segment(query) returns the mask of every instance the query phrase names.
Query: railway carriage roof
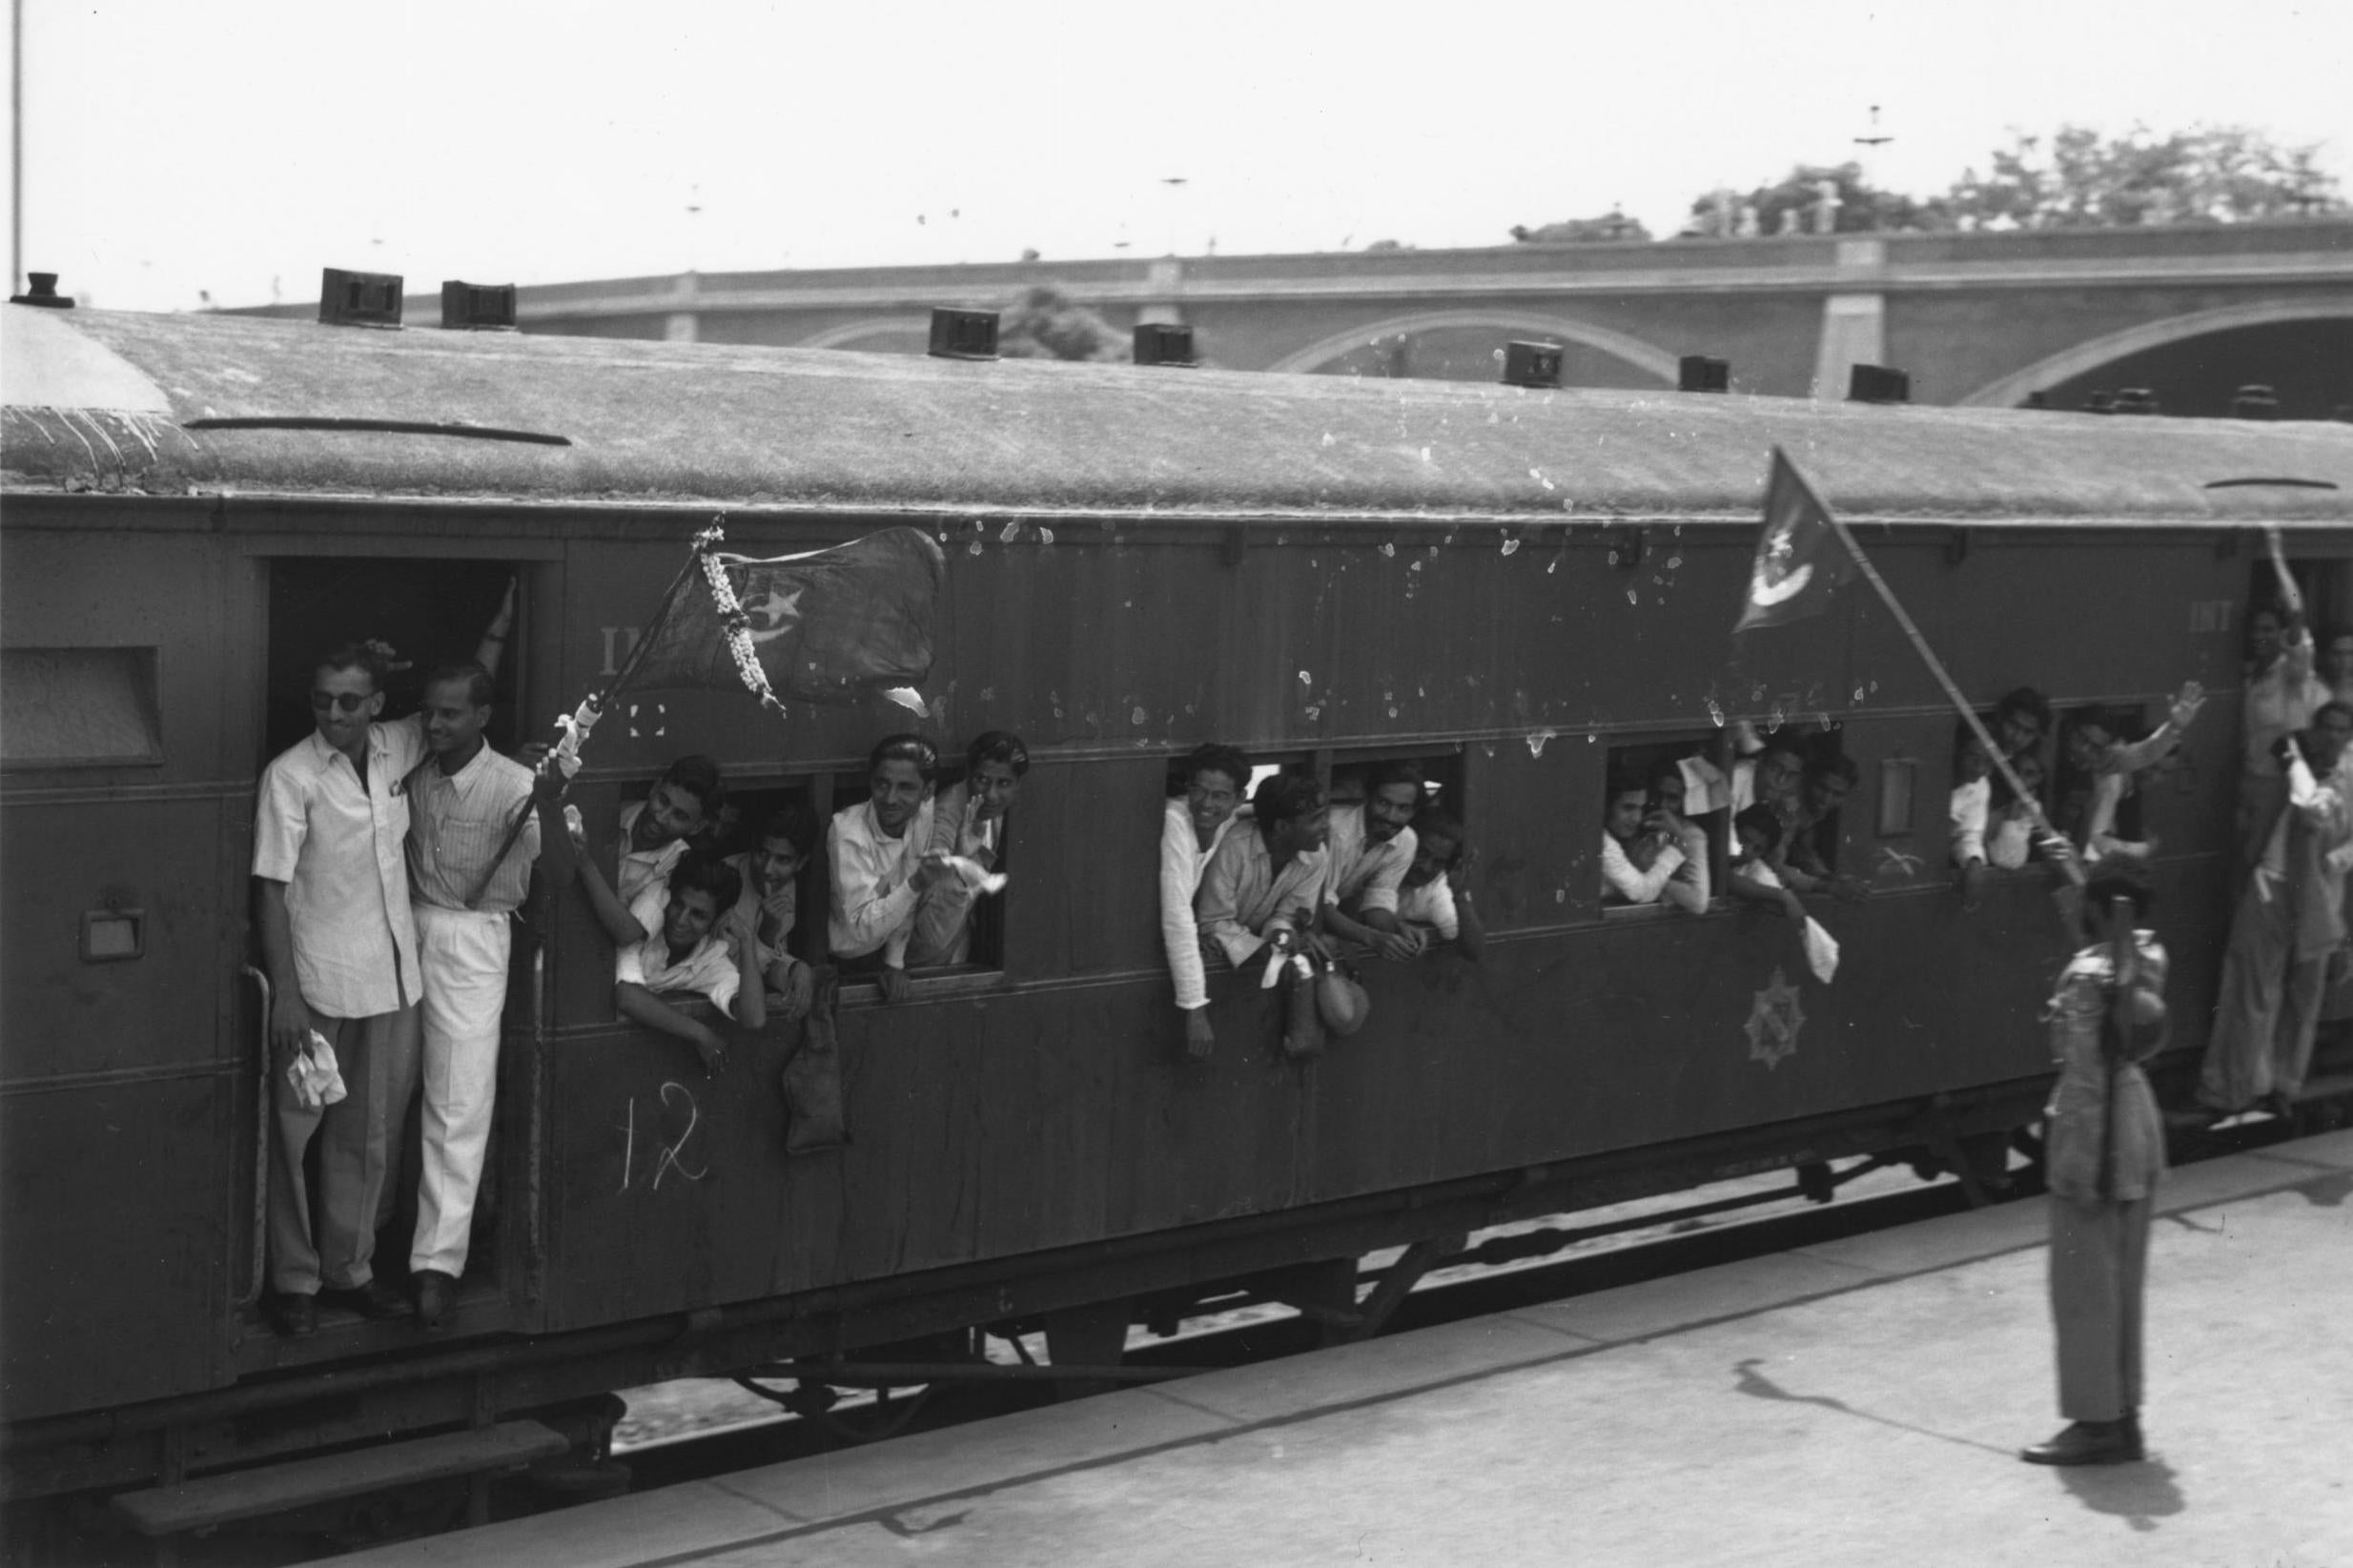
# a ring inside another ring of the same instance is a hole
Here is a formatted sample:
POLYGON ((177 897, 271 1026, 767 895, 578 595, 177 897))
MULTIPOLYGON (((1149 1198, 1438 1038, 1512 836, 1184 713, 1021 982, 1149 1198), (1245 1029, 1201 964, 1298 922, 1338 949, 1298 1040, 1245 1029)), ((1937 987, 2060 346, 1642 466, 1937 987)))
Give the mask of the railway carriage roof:
POLYGON ((1834 508, 1856 518, 1976 522, 2353 521, 2353 426, 1811 403, 1800 399, 1595 391, 1013 360, 987 363, 850 353, 437 331, 382 332, 232 316, 58 312, 8 307, 0 459, 9 490, 312 496, 391 495, 456 500, 1095 514, 1189 518, 1469 516, 1511 525, 1627 515, 1753 520, 1771 445, 1787 447, 1834 508), (2337 489, 2206 488, 2212 480, 2256 478, 2327 481, 2337 489), (370 426, 448 427, 439 435, 370 426))

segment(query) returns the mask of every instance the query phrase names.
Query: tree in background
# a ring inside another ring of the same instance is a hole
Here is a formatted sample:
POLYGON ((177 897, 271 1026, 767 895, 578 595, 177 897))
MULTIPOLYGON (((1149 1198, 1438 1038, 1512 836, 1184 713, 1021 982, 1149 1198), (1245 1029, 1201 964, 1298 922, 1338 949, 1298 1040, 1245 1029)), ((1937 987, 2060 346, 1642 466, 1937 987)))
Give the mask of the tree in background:
POLYGON ((2121 137, 2106 138, 2088 127, 2064 125, 2048 138, 2015 132, 2012 146, 1992 153, 1988 174, 1970 168, 1939 202, 1964 228, 2079 228, 2177 223, 2229 223, 2274 217, 2344 213, 2348 208, 2334 178, 2315 167, 2316 146, 2281 147, 2258 130, 2237 126, 2199 127, 2159 137, 2139 126, 2121 137))
POLYGON ((1025 290, 1000 316, 998 351, 1002 357, 1039 357, 1071 360, 1125 361, 1130 356, 1130 341, 1095 313, 1073 300, 1054 285, 1037 285, 1025 290))
POLYGON ((1743 193, 1732 191, 1706 193, 1691 204, 1692 220, 1685 234, 1729 235, 1742 227, 1742 209, 1754 210, 1754 232, 1765 235, 1815 233, 1825 185, 1835 188, 1834 233, 1942 229, 1954 226, 1940 200, 1926 202, 1867 184, 1860 164, 1850 162, 1834 166, 1799 165, 1776 183, 1743 193))
POLYGON ((1517 224, 1508 231, 1514 241, 1524 243, 1618 243, 1649 241, 1653 236, 1641 221, 1614 209, 1609 213, 1596 217, 1562 220, 1532 228, 1517 224))

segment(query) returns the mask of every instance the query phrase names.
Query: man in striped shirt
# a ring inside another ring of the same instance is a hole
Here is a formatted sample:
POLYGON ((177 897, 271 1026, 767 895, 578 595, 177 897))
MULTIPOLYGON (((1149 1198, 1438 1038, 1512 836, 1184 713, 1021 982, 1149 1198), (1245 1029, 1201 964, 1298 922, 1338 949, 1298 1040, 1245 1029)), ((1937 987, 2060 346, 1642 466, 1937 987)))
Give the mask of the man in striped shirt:
POLYGON ((408 870, 422 981, 422 1174, 411 1258, 421 1327, 440 1327, 467 1262, 472 1218, 493 1117, 501 1025, 510 956, 510 918, 523 902, 542 840, 542 815, 563 792, 563 777, 552 771, 543 779, 486 745, 482 732, 491 715, 492 679, 479 662, 437 667, 427 680, 421 715, 427 756, 406 782, 409 816, 408 870), (508 834, 519 819, 522 829, 510 845, 508 834))

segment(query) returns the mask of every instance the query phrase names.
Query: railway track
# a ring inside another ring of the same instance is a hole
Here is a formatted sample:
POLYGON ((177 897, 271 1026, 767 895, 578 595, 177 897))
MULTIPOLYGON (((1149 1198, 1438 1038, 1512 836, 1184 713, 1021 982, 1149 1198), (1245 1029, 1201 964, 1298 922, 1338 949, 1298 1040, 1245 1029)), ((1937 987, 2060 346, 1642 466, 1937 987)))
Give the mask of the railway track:
MULTIPOLYGON (((1816 1175, 1778 1171, 1663 1197, 1477 1232, 1464 1251, 1416 1282, 1381 1332, 1402 1332, 1537 1305, 1925 1220, 1969 1208, 1961 1183, 1948 1177, 1924 1182, 1903 1162, 1857 1161, 1837 1173, 1834 1200, 1816 1175)), ((827 1410, 803 1414, 785 1407, 795 1378, 764 1379, 765 1395, 727 1380, 698 1379, 625 1393, 632 1411, 617 1430, 614 1450, 631 1490, 643 1491, 1054 1403, 1074 1375, 1044 1361, 1042 1335, 1016 1328, 1012 1336, 988 1335, 956 1382, 891 1382, 891 1364, 862 1360, 852 1372, 877 1385, 844 1394, 827 1410)), ((1328 1327, 1296 1309, 1237 1290, 1230 1300, 1213 1297, 1168 1334, 1134 1330, 1121 1360, 1121 1382, 1164 1380, 1312 1351, 1333 1341, 1328 1327)), ((2312 1130, 2289 1119, 2258 1114, 2176 1142, 2177 1165, 2263 1147, 2312 1130)), ((2008 1202, 2040 1195, 2031 1164, 2014 1158, 2008 1202)), ((1376 1290, 1398 1252, 1365 1258, 1359 1288, 1376 1290)), ((1108 1381, 1081 1379, 1085 1392, 1098 1392, 1108 1381)))

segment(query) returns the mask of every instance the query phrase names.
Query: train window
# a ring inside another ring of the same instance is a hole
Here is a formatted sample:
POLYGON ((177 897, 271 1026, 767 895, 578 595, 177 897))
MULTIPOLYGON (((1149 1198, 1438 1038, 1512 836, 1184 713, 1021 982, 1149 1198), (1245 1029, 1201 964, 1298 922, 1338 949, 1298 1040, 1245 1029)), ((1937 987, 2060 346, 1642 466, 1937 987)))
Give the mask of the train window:
POLYGON ((1912 833, 1919 765, 1916 760, 1897 757, 1881 760, 1877 802, 1876 833, 1881 837, 1904 836, 1912 833))
MULTIPOLYGON (((1254 784, 1279 771, 1321 777, 1330 809, 1351 814, 1334 826, 1334 842, 1346 841, 1346 856, 1340 865, 1340 910, 1353 920, 1365 888, 1383 871, 1371 844, 1382 822, 1399 822, 1394 807, 1406 806, 1413 815, 1439 808, 1459 819, 1464 817, 1463 746, 1442 743, 1417 746, 1381 746, 1320 752, 1306 760, 1296 759, 1261 764, 1254 772, 1254 784), (1377 796, 1388 804, 1377 813, 1373 804, 1377 796)), ((1393 864, 1401 877, 1411 865, 1394 843, 1385 853, 1397 856, 1393 864)), ((1344 941, 1364 933, 1346 930, 1344 922, 1331 933, 1344 941)))
POLYGON ((1606 879, 1600 891, 1605 915, 1629 915, 1637 909, 1681 907, 1691 913, 1719 903, 1713 896, 1725 874, 1731 784, 1722 736, 1712 732, 1677 738, 1647 739, 1608 748, 1601 833, 1619 838, 1637 871, 1647 871, 1677 836, 1670 818, 1696 827, 1703 845, 1700 865, 1678 870, 1655 897, 1636 902, 1606 879), (1697 902, 1703 886, 1710 896, 1707 906, 1697 902), (1613 813, 1626 813, 1626 820, 1613 824, 1613 813), (1629 843, 1623 828, 1633 832, 1629 843))
POLYGON ((10 648, 0 651, 0 765, 10 769, 161 763, 162 751, 157 687, 157 648, 151 646, 93 648, 10 648))
MULTIPOLYGON (((999 896, 967 893, 959 900, 953 887, 940 889, 945 902, 933 901, 918 912, 916 936, 908 955, 911 975, 998 970, 1003 967, 1005 898, 1013 895, 1010 888, 999 896)), ((935 824, 934 846, 954 854, 957 826, 950 815, 965 808, 970 800, 971 778, 967 758, 960 752, 943 755, 934 791, 935 824)), ((993 871, 1006 874, 1017 886, 1011 854, 1012 821, 1019 812, 1018 793, 996 828, 993 871)), ((1015 790, 1027 764, 1015 772, 1015 790)))
MULTIPOLYGON (((2051 793, 2053 826, 2077 845, 2085 843, 2090 833, 2097 786, 2109 747, 2144 739, 2153 729, 2141 704, 2088 704, 2068 710, 2060 719, 2056 782, 2051 793)), ((2144 839, 2141 792, 2128 783, 2104 831, 2120 839, 2138 841, 2144 839)))
POLYGON ((1859 768, 1843 752, 1843 732, 1834 728, 1798 740, 1795 746, 1806 766, 1798 799, 1802 819, 1791 844, 1784 846, 1784 858, 1818 874, 1837 875, 1843 813, 1840 804, 1859 783, 1859 768))
POLYGON ((812 953, 810 927, 824 908, 817 868, 825 847, 823 828, 807 784, 729 785, 716 824, 704 842, 707 848, 730 862, 744 879, 748 903, 764 908, 772 923, 784 926, 783 947, 788 953, 806 959, 812 953), (780 890, 766 886, 768 868, 783 864, 774 852, 788 845, 797 846, 800 855, 780 890))

